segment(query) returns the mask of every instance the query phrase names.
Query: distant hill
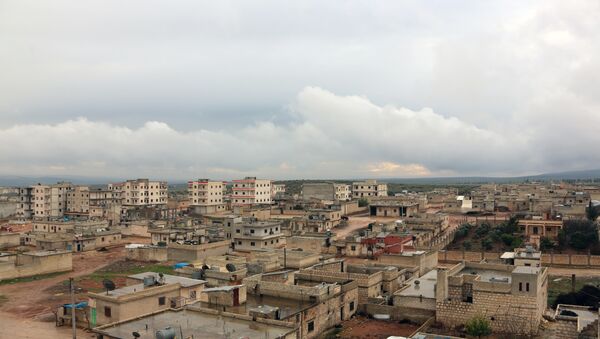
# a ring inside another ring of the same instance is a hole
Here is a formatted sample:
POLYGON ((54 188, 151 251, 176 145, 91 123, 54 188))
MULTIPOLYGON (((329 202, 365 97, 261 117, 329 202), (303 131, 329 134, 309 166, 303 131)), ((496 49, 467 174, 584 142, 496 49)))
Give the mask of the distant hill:
POLYGON ((421 184, 471 184, 496 183, 517 183, 529 181, 547 181, 570 180, 579 180, 586 181, 591 180, 600 182, 600 169, 594 170, 570 171, 563 172, 539 174, 538 175, 511 177, 488 177, 482 176, 460 177, 416 178, 399 178, 379 179, 383 182, 394 183, 421 184))
MULTIPOLYGON (((452 185, 462 184, 467 185, 489 183, 516 183, 530 181, 547 181, 570 180, 595 181, 600 183, 600 169, 593 170, 569 171, 526 176, 510 177, 491 177, 481 176, 447 177, 407 178, 382 178, 377 180, 383 182, 401 184, 452 185)), ((50 184, 62 181, 68 181, 74 184, 93 185, 104 185, 108 183, 121 181, 129 178, 101 177, 89 177, 73 175, 57 176, 30 176, 0 175, 0 186, 23 186, 32 185, 38 183, 50 184)), ((355 179, 305 180, 278 180, 278 182, 283 182, 292 186, 296 185, 300 186, 304 182, 315 182, 332 181, 349 183, 363 179, 355 179)), ((177 186, 184 186, 188 181, 179 179, 173 180, 166 179, 170 185, 177 186)))

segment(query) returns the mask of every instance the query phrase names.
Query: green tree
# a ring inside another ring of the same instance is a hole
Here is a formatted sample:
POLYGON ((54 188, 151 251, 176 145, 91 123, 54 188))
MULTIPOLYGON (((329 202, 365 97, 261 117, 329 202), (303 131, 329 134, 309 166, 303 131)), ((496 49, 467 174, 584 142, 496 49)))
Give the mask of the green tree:
POLYGON ((479 338, 490 335, 492 333, 491 326, 489 322, 485 317, 481 316, 475 316, 467 321, 465 325, 465 330, 468 335, 475 336, 479 338))
POLYGON ((540 240, 540 248, 543 250, 548 250, 554 248, 554 243, 550 238, 546 237, 542 237, 540 240))
POLYGON ((586 208, 586 213, 588 220, 592 221, 596 221, 596 220, 600 214, 600 206, 594 206, 591 201, 590 202, 587 209, 586 208))
POLYGON ((515 238, 513 235, 509 234, 502 234, 501 237, 502 242, 507 246, 511 246, 515 238))
POLYGON ((471 242, 470 241, 467 241, 463 242, 463 248, 468 251, 471 250, 472 246, 471 242))
POLYGON ((358 206, 360 207, 364 207, 368 206, 369 203, 367 199, 365 198, 360 198, 358 201, 358 206))
POLYGON ((485 250, 491 250, 493 247, 493 242, 489 236, 481 240, 481 247, 485 250))

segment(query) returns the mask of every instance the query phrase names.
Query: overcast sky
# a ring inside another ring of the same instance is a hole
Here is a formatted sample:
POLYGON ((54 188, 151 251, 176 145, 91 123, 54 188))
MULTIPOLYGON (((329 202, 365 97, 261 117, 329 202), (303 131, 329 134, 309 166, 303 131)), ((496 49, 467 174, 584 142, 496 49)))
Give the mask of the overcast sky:
POLYGON ((521 175, 556 171, 600 168, 600 1, 296 1, 79 1, 1 0, 0 9, 0 174, 23 175, 67 175, 185 179, 204 177, 227 179, 250 175, 276 179, 492 175, 521 175))

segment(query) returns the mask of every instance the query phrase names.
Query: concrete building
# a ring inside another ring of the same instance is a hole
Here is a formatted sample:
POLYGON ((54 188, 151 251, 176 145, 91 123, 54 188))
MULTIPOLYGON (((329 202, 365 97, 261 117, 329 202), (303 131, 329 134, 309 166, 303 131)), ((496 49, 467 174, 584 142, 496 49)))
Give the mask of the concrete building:
POLYGON ((272 202, 271 194, 272 188, 272 184, 271 180, 262 179, 258 179, 255 177, 247 177, 240 180, 233 180, 232 185, 232 189, 231 202, 232 206, 238 206, 258 204, 271 204, 272 202))
POLYGON ((188 306, 181 310, 165 310, 152 313, 148 312, 140 317, 93 328, 93 332, 97 334, 98 338, 111 339, 127 339, 132 338, 132 332, 138 332, 141 339, 155 339, 157 332, 161 333, 174 332, 183 334, 183 338, 211 338, 234 337, 238 334, 243 334, 243 338, 254 339, 274 338, 289 339, 299 339, 298 331, 292 323, 259 318, 255 319, 251 316, 225 312, 192 306, 188 306), (173 324, 179 324, 176 329, 173 324))
POLYGON ((57 218, 63 217, 67 209, 67 192, 73 188, 70 183, 61 182, 53 185, 45 185, 39 184, 24 188, 19 189, 19 204, 17 208, 17 217, 21 219, 29 219, 34 218, 38 219, 57 218))
POLYGON ((232 236, 235 250, 248 251, 281 247, 285 245, 285 238, 281 231, 281 222, 277 221, 259 221, 251 219, 234 225, 234 232, 232 232, 232 236))
POLYGON ((78 216, 89 216, 90 212, 90 191, 88 186, 73 186, 66 194, 66 208, 65 215, 78 216))
POLYGON ((224 211, 226 208, 223 198, 223 191, 225 187, 224 183, 220 181, 211 181, 208 179, 198 179, 197 181, 188 181, 188 196, 191 212, 202 214, 212 213, 224 211))
POLYGON ((548 273, 546 268, 540 267, 515 266, 479 263, 468 263, 462 262, 448 269, 438 268, 437 273, 436 296, 436 320, 445 326, 452 327, 464 325, 467 321, 475 316, 481 315, 489 319, 493 332, 525 335, 533 335, 537 333, 542 316, 547 306, 548 273))
POLYGON ((72 253, 69 251, 33 251, 19 254, 5 253, 0 253, 0 280, 5 280, 39 275, 60 272, 72 271, 72 253))
POLYGON ((302 190, 302 196, 304 200, 314 199, 328 201, 347 201, 352 198, 352 194, 350 189, 350 185, 338 183, 328 182, 322 183, 303 183, 302 190))
POLYGON ((128 180, 125 182, 108 184, 108 190, 119 193, 123 205, 131 207, 162 205, 166 205, 168 196, 168 186, 166 182, 162 181, 151 181, 148 179, 137 179, 133 180, 128 180))
POLYGON ((376 180, 371 179, 361 182, 353 182, 352 187, 352 197, 355 199, 359 199, 364 197, 368 198, 375 197, 383 197, 387 196, 387 184, 377 183, 376 180))
POLYGON ((382 199, 380 200, 372 200, 369 204, 369 211, 370 215, 374 216, 383 217, 411 217, 418 214, 419 208, 418 203, 409 202, 391 199, 382 199))
POLYGON ((272 184, 271 187, 272 187, 271 194, 271 198, 273 199, 277 197, 280 197, 284 195, 286 191, 286 187, 285 184, 272 184))
POLYGON ((350 318, 358 310, 358 291, 356 283, 347 278, 330 280, 307 276, 301 279, 294 279, 290 281, 292 274, 288 272, 281 272, 281 274, 259 274, 244 279, 248 294, 246 303, 236 308, 227 308, 232 311, 250 315, 254 318, 281 320, 296 324, 299 328, 299 338, 317 338, 326 330, 350 318))
POLYGON ((110 291, 89 294, 91 312, 91 327, 118 322, 134 318, 150 313, 171 308, 179 308, 199 300, 205 281, 176 276, 166 275, 161 275, 151 272, 128 276, 129 282, 133 284, 110 291))

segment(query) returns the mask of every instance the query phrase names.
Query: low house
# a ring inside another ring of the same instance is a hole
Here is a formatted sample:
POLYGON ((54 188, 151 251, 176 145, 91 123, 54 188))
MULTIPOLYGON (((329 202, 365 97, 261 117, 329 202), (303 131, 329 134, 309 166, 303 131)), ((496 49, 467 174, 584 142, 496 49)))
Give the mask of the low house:
POLYGON ((150 272, 129 276, 128 281, 133 284, 120 288, 104 292, 94 293, 89 293, 91 313, 91 323, 92 327, 121 321, 141 316, 150 313, 171 308, 178 308, 190 303, 198 301, 204 285, 205 281, 170 275, 160 275, 150 272))
POLYGON ((72 253, 69 251, 35 251, 18 254, 4 253, 0 253, 0 280, 19 278, 59 272, 66 272, 72 270, 72 253))

